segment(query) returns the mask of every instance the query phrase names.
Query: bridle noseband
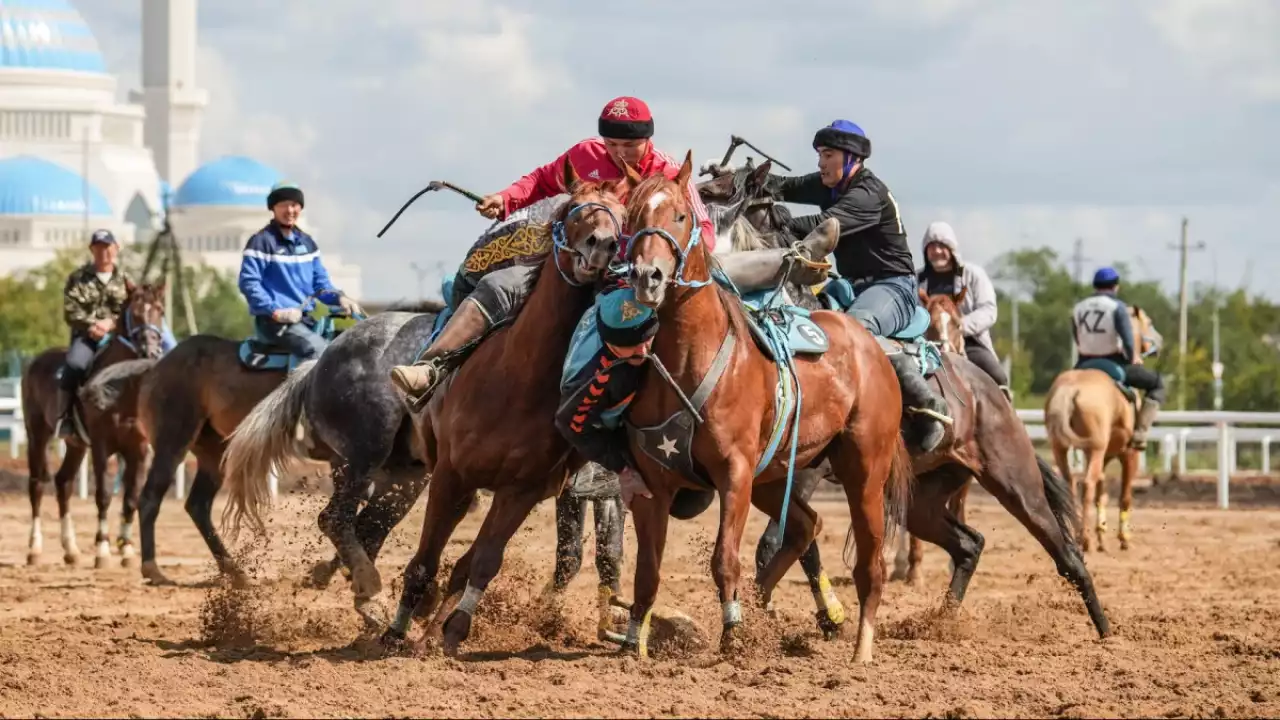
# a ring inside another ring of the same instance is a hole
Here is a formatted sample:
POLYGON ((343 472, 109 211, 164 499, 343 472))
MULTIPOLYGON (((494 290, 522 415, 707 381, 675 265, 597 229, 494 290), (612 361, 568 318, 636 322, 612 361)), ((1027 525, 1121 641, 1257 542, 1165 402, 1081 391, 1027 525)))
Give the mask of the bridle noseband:
MULTIPOLYGON (((615 228, 615 240, 622 241, 622 226, 613 210, 605 204, 593 201, 576 205, 570 208, 564 219, 553 222, 552 227, 552 240, 554 249, 558 252, 562 252, 574 257, 585 260, 583 253, 569 245, 567 240, 565 223, 582 211, 590 208, 594 212, 602 211, 608 214, 615 228)), ((580 287, 584 285, 569 277, 558 263, 555 263, 557 270, 566 283, 575 287, 580 287)))

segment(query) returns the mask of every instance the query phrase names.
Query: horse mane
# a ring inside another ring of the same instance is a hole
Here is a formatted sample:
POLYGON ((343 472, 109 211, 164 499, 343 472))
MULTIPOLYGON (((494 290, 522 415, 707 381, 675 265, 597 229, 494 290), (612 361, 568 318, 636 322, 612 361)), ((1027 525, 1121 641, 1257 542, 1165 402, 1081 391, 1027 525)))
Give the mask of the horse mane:
POLYGON ((579 196, 594 193, 602 195, 611 195, 616 199, 616 183, 621 181, 610 181, 600 182, 580 179, 574 186, 566 190, 568 197, 558 205, 553 213, 553 222, 559 222, 563 223, 574 205, 573 198, 579 196))
POLYGON ((130 384, 151 368, 157 361, 156 359, 142 358, 119 362, 107 366, 90 378, 81 392, 81 400, 99 411, 106 411, 112 408, 130 384))

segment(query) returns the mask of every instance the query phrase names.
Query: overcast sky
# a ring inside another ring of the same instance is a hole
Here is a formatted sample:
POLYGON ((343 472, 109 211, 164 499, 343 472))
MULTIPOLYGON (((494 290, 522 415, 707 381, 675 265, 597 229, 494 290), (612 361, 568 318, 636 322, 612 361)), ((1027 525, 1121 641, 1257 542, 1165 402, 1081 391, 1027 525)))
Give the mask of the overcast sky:
MULTIPOLYGON (((869 166, 890 185, 902 208, 914 252, 928 222, 941 218, 955 225, 964 255, 982 264, 1015 247, 1048 245, 1068 256, 1082 237, 1087 269, 1116 260, 1176 288, 1179 218, 1189 216, 1191 237, 1213 249, 1193 255, 1191 281, 1211 282, 1215 255, 1220 283, 1280 296, 1280 56, 1280 2, 1273 0, 893 0, 766 2, 761 0, 620 2, 452 0, 277 0, 268 10, 255 0, 208 0, 200 6, 199 83, 212 93, 203 135, 203 158, 242 152, 270 164, 303 186, 321 247, 362 265, 367 300, 415 295, 417 279, 408 262, 453 268, 486 224, 461 197, 439 194, 425 197, 380 241, 374 235, 402 202, 432 179, 446 179, 484 194, 497 190, 594 132, 597 112, 614 95, 645 98, 655 115, 657 146, 678 158, 690 147, 699 163, 721 156, 732 132, 744 136, 800 172, 814 168, 813 132, 839 116, 861 124, 874 144, 869 166)), ((125 90, 138 84, 140 56, 139 1, 78 2, 125 90)))

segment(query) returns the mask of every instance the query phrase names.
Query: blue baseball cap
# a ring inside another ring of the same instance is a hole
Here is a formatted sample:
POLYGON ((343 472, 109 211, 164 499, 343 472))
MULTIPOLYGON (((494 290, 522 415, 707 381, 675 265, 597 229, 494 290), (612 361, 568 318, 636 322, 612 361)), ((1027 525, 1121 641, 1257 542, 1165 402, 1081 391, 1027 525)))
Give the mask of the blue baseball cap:
POLYGON ((1098 269, 1093 278, 1093 284, 1095 288, 1100 287, 1107 287, 1117 284, 1120 280, 1120 276, 1114 268, 1109 266, 1098 269))
POLYGON ((96 244, 106 244, 110 245, 117 244, 117 242, 110 230, 104 229, 99 229, 94 232, 91 237, 91 245, 96 244))

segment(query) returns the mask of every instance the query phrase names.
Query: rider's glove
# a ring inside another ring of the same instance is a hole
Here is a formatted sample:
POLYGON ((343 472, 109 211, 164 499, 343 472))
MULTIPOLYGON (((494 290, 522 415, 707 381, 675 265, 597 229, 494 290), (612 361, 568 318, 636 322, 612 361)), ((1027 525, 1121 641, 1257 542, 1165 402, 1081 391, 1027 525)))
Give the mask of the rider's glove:
POLYGON ((282 324, 295 324, 302 321, 302 310, 298 308, 280 308, 272 312, 272 319, 276 322, 282 324))

